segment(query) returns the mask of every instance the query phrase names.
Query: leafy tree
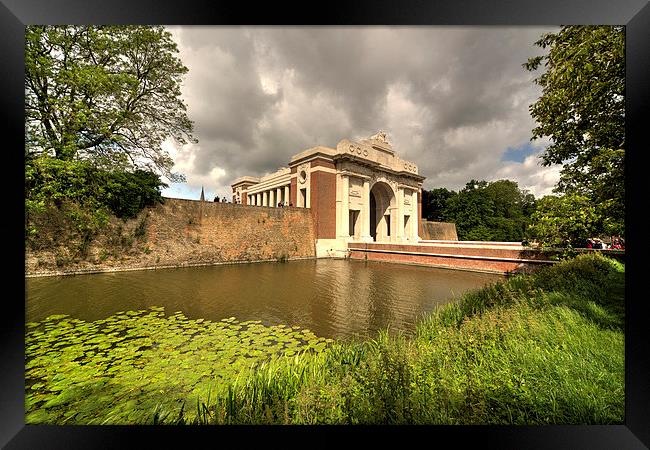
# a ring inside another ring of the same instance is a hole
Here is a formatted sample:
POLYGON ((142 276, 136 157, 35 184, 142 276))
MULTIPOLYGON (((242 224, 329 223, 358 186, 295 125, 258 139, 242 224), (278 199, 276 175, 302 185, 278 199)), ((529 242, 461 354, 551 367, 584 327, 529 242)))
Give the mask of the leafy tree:
POLYGON ((72 228, 75 235, 87 244, 107 224, 110 214, 125 219, 135 217, 144 207, 153 205, 162 201, 161 188, 166 186, 155 173, 141 170, 130 172, 115 170, 110 171, 97 168, 88 161, 82 160, 66 161, 45 155, 27 160, 25 176, 26 222, 26 235, 28 243, 33 247, 43 226, 62 217, 72 228))
POLYGON ((479 182, 472 180, 455 196, 450 198, 445 209, 444 216, 446 219, 456 224, 458 236, 460 240, 490 240, 489 236, 490 234, 484 223, 484 218, 490 215, 492 210, 492 206, 491 201, 481 195, 483 189, 487 186, 487 182, 483 181, 479 182))
POLYGON ((508 180, 500 180, 492 182, 470 180, 462 190, 447 200, 443 214, 445 220, 455 222, 459 239, 464 240, 497 241, 520 241, 524 239, 527 226, 534 208, 535 201, 533 195, 525 191, 520 190, 516 182, 508 180))
POLYGON ((528 238, 537 240, 542 246, 553 247, 576 247, 581 245, 585 239, 597 232, 599 218, 595 207, 588 197, 573 193, 560 196, 546 196, 538 201, 536 210, 532 216, 532 222, 527 231, 528 238))
POLYGON ((140 170, 133 172, 104 172, 105 183, 104 194, 102 203, 106 205, 112 212, 116 216, 122 218, 134 218, 143 208, 162 202, 161 187, 166 187, 167 185, 161 182, 160 177, 156 174, 151 172, 140 170))
POLYGON ((523 66, 530 71, 535 71, 543 65, 544 71, 534 82, 543 88, 541 97, 530 107, 531 116, 538 122, 531 139, 549 137, 551 142, 542 155, 542 165, 563 164, 560 181, 555 189, 555 193, 572 193, 592 200, 599 218, 597 227, 602 231, 614 234, 623 234, 624 230, 625 85, 625 36, 623 27, 609 26, 565 26, 557 33, 544 34, 535 44, 542 48, 549 48, 546 55, 531 58, 523 66))
POLYGON ((455 192, 444 188, 434 188, 436 189, 422 191, 422 215, 426 220, 433 221, 445 221, 444 214, 447 200, 455 195, 455 192))
POLYGON ((197 141, 192 136, 193 124, 188 118, 180 89, 182 77, 188 70, 176 56, 178 49, 171 36, 162 26, 27 26, 26 31, 25 66, 26 152, 30 155, 49 154, 60 160, 87 159, 101 167, 141 169, 159 172, 173 181, 183 181, 183 175, 172 173, 173 160, 160 146, 167 137, 181 144, 197 141))

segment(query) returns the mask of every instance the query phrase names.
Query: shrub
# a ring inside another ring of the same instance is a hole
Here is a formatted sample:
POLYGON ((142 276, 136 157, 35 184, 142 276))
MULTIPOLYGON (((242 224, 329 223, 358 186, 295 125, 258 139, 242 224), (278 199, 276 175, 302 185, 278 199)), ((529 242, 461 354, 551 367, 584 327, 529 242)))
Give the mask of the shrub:
MULTIPOLYGON (((104 170, 82 160, 61 160, 47 156, 36 157, 26 160, 25 173, 25 199, 26 213, 25 222, 26 238, 29 245, 35 248, 39 232, 45 224, 51 223, 49 219, 62 214, 62 218, 69 223, 82 242, 81 253, 84 254, 97 231, 106 225, 110 214, 125 219, 135 217, 143 208, 162 201, 161 188, 166 186, 155 173, 139 170, 128 172, 117 170, 104 170)), ((139 228, 135 231, 143 233, 143 229, 139 228)))

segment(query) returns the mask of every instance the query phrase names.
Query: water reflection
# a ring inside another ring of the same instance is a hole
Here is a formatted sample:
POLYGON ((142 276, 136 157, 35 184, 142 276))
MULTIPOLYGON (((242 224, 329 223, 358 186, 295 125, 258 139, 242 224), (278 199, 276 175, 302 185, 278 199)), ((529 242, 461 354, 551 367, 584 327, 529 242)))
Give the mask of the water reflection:
POLYGON ((343 260, 310 260, 285 263, 263 263, 155 270, 27 279, 27 294, 26 309, 27 321, 37 321, 53 314, 66 314, 85 320, 98 320, 119 311, 145 309, 151 306, 163 306, 168 314, 181 310, 187 317, 217 320, 233 316, 240 320, 260 320, 267 325, 288 324, 310 329, 320 336, 333 338, 373 336, 381 328, 411 332, 420 316, 429 312, 438 304, 444 304, 463 292, 502 278, 496 275, 403 265, 343 260))

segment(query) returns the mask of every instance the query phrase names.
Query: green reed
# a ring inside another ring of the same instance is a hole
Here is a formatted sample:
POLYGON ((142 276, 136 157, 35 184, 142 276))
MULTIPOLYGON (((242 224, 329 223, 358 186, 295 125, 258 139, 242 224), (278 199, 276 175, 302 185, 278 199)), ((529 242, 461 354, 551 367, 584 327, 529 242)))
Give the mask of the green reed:
POLYGON ((278 356, 231 385, 227 404, 222 398, 205 407, 214 414, 200 416, 186 423, 305 424, 363 424, 367 423, 424 424, 601 424, 622 423, 624 416, 624 265, 598 255, 585 255, 530 275, 520 275, 466 294, 456 303, 441 307, 419 323, 414 339, 382 332, 375 340, 334 343, 320 353, 304 353, 294 357, 278 356))

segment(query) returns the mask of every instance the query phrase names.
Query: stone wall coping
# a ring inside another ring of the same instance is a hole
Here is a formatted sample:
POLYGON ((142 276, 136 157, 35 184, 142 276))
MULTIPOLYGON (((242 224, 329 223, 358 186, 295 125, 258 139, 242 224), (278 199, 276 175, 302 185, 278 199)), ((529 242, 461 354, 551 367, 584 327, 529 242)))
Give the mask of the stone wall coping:
POLYGON ((354 251, 380 253, 404 254, 411 255, 440 257, 462 259, 464 259, 499 261, 525 263, 550 264, 555 264, 559 261, 545 260, 540 260, 520 258, 495 257, 475 255, 460 255, 440 253, 414 252, 399 250, 368 249, 366 248, 351 248, 349 250, 354 251))
POLYGON ((291 180, 291 175, 288 168, 287 171, 283 173, 279 174, 275 173, 273 177, 269 176, 270 178, 264 179, 257 184, 250 186, 247 191, 247 195, 251 195, 279 188, 283 188, 289 185, 291 180))
POLYGON ((417 243, 412 245, 439 246, 465 247, 478 248, 500 248, 523 249, 529 249, 518 242, 509 242, 487 241, 461 241, 439 240, 421 240, 417 243))
POLYGON ((425 241, 421 240, 417 242, 406 242, 402 243, 398 242, 374 242, 370 243, 358 242, 351 242, 350 245, 372 246, 373 245, 395 245, 400 246, 429 247, 466 248, 483 249, 496 249, 519 250, 530 250, 530 248, 525 247, 520 244, 514 243, 505 243, 481 241, 446 241, 442 240, 438 241, 425 241))
POLYGON ((242 176, 237 178, 236 178, 231 185, 233 187, 243 183, 251 183, 255 184, 259 182, 260 178, 259 177, 247 176, 242 176))
POLYGON ((300 163, 307 162, 306 160, 312 159, 316 159, 318 157, 324 157, 324 159, 329 159, 331 160, 333 156, 337 154, 336 150, 328 147, 320 146, 316 146, 303 151, 293 156, 290 161, 289 166, 292 167, 300 163))

